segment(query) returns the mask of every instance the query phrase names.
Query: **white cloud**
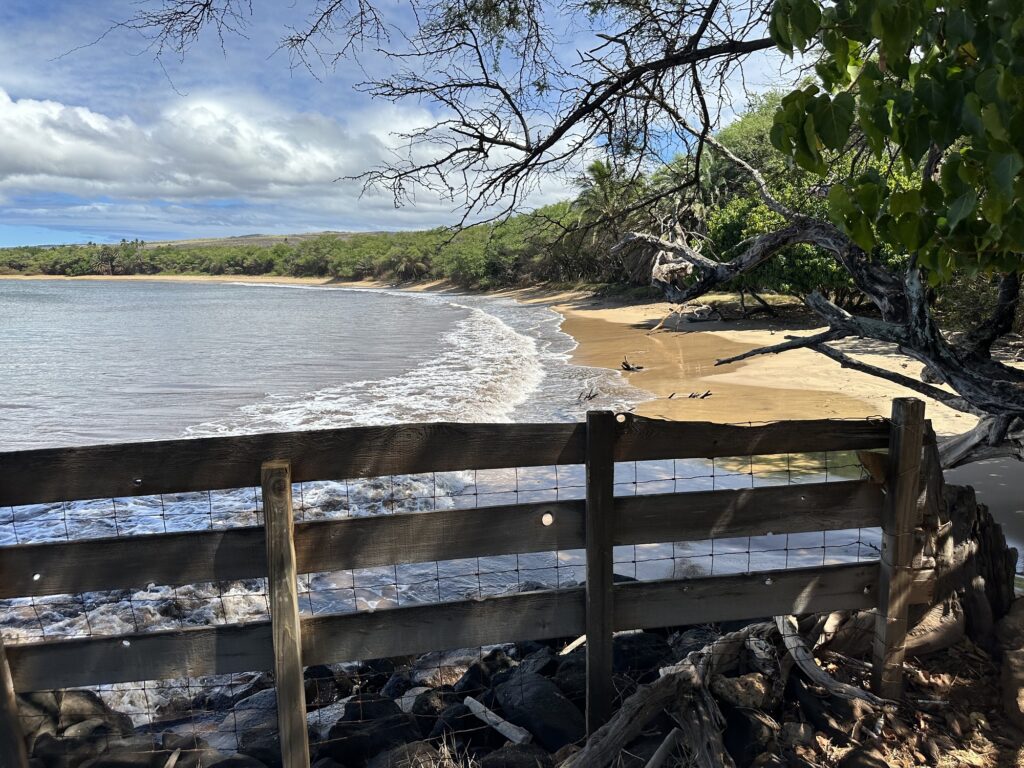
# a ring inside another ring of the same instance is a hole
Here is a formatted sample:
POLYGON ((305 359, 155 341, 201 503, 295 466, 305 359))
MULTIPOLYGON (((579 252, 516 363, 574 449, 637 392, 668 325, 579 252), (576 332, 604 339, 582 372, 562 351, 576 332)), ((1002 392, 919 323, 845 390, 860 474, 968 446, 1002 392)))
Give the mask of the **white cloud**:
MULTIPOLYGON (((69 228, 113 236, 151 236, 177 232, 189 235, 324 229, 392 229, 437 226, 458 219, 449 202, 418 193, 415 206, 395 210, 389 193, 363 194, 360 182, 343 180, 393 157, 392 134, 425 124, 432 116, 424 109, 381 104, 353 113, 345 122, 317 113, 286 112, 256 98, 227 100, 198 97, 172 103, 148 122, 51 100, 15 99, 0 88, 0 213, 8 223, 69 228)), ((563 185, 548 183, 537 202, 563 197, 567 191, 563 185)))

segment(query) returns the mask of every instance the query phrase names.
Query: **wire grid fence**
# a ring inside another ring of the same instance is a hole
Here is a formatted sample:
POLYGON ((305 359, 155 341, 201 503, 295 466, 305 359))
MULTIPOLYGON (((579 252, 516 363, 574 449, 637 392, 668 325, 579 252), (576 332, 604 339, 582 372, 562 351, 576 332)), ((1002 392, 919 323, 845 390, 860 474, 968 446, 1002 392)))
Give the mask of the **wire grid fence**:
MULTIPOLYGON (((384 745, 432 737, 470 754, 494 748, 505 740, 460 704, 466 696, 479 697, 484 705, 502 711, 496 686, 514 679, 514 666, 525 663, 551 672, 550 648, 534 642, 428 654, 424 657, 341 663, 306 670, 311 749, 356 763, 384 745)), ((39 735, 49 700, 24 710, 26 732, 43 739, 43 750, 100 749, 215 754, 242 751, 272 766, 279 759, 273 679, 265 670, 242 674, 107 685, 77 693, 108 713, 109 728, 60 720, 46 739, 39 735)), ((0 601, 0 630, 7 645, 73 637, 113 635, 267 619, 269 611, 265 578, 173 587, 149 584, 136 589, 0 601)), ((572 587, 586 579, 583 549, 472 558, 300 575, 300 611, 305 615, 373 610, 526 591, 572 587)), ((585 497, 584 466, 565 466, 453 472, 296 484, 293 489, 296 522, 362 516, 580 499, 585 497)), ((217 529, 263 524, 259 487, 232 490, 0 508, 0 545, 217 529)), ((692 578, 878 559, 880 538, 878 529, 859 529, 615 547, 615 574, 618 579, 692 578)), ((617 463, 614 488, 617 496, 730 489, 857 479, 865 474, 854 451, 617 463)), ((668 632, 659 640, 616 640, 616 684, 623 697, 653 668, 652 656, 671 656, 668 632)), ((557 662, 556 684, 582 711, 585 686, 583 650, 557 662)))

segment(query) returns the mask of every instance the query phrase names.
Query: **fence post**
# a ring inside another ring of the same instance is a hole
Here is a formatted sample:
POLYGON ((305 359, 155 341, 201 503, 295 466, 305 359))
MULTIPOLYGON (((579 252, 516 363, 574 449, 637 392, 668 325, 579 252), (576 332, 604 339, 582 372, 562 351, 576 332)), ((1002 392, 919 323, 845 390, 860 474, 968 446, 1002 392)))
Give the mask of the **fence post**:
POLYGON ((879 602, 874 641, 872 681, 874 692, 881 697, 896 699, 902 695, 903 684, 902 675, 907 629, 907 613, 911 598, 912 570, 915 545, 914 529, 917 523, 919 479, 924 429, 924 402, 914 398, 902 398, 893 400, 886 494, 882 517, 882 549, 880 561, 879 602))
POLYGON ((303 674, 301 636, 298 603, 290 463, 286 461, 270 461, 263 464, 261 473, 263 506, 265 519, 268 583, 274 652, 280 745, 283 768, 307 768, 310 764, 303 674))
POLYGON ((15 768, 27 768, 28 761, 13 682, 2 639, 0 637, 0 765, 15 768))
POLYGON ((589 736, 610 718, 614 694, 612 679, 613 655, 613 601, 614 453, 617 425, 615 414, 610 411, 593 411, 587 413, 586 444, 586 504, 585 511, 586 569, 586 724, 589 736))

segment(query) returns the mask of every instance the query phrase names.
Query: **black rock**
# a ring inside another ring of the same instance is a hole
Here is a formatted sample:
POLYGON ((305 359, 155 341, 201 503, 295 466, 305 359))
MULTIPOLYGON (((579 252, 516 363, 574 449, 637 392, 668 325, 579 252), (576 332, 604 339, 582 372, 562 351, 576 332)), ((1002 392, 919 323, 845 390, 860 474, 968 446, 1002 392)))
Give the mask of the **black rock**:
POLYGON ((237 754, 233 755, 225 756, 223 760, 208 764, 204 764, 204 768, 266 768, 263 763, 253 757, 237 754))
POLYGON ((534 744, 528 744, 518 745, 510 743, 500 749, 485 756, 480 762, 480 768, 553 768, 554 764, 553 758, 545 750, 534 744))
POLYGON ((586 661, 585 654, 581 648, 561 658, 553 678, 553 681, 564 695, 579 708, 585 708, 586 694, 586 661))
POLYGON ((547 676, 553 675, 558 666, 559 659, 548 646, 543 646, 521 659, 518 669, 547 676))
POLYGON ((359 666, 353 682, 363 691, 371 690, 379 692, 396 671, 396 665, 391 659, 377 659, 363 662, 359 666))
POLYGON ((305 699, 307 709, 317 709, 332 703, 340 698, 340 695, 333 671, 328 666, 318 665, 305 669, 304 676, 305 699))
POLYGON ((344 715, 341 720, 347 722, 367 721, 380 719, 401 714, 401 710, 394 701, 374 694, 358 694, 345 703, 344 715))
POLYGON ((440 755, 434 747, 424 742, 414 742, 409 744, 401 745, 376 756, 368 762, 367 768, 429 768, 440 764, 440 755))
POLYGON ((272 674, 264 673, 258 673, 251 675, 234 677, 238 681, 204 690, 192 698, 191 710, 220 711, 230 709, 238 702, 274 685, 272 674))
POLYGON ((481 664, 477 662, 471 665, 453 687, 454 692, 464 695, 475 695, 488 687, 490 677, 485 669, 481 664))
POLYGON ((340 720, 330 730, 327 743, 322 745, 321 753, 336 760, 348 768, 361 768, 372 757, 391 748, 420 739, 420 733, 413 716, 400 713, 399 714, 362 722, 340 720))
POLYGON ((613 668, 615 672, 631 675, 642 678, 652 678, 657 675, 657 670, 671 655, 671 648, 665 639, 653 633, 642 632, 616 636, 613 641, 613 668))
POLYGON ((447 707, 440 713, 434 726, 429 735, 431 741, 446 739, 449 743, 453 742, 457 751, 489 748, 493 749, 504 743, 505 739, 473 714, 463 703, 456 703, 447 707))
POLYGON ((426 691, 418 695, 414 701, 410 711, 418 724, 421 732, 425 738, 429 737, 441 713, 450 705, 458 702, 458 697, 453 694, 450 687, 443 686, 436 689, 426 691))
POLYGON ((585 722, 582 713, 559 689, 553 682, 535 673, 517 671, 509 680, 495 689, 496 697, 507 719, 531 732, 539 744, 550 752, 556 751, 567 744, 581 740, 585 734, 585 722))
POLYGON ((672 651, 671 663, 678 662, 686 658, 692 652, 699 651, 720 637, 720 632, 710 626, 690 627, 682 632, 673 635, 668 641, 672 651))
POLYGON ((399 671, 393 674, 381 690, 381 695, 388 698, 397 699, 415 686, 408 673, 399 671))

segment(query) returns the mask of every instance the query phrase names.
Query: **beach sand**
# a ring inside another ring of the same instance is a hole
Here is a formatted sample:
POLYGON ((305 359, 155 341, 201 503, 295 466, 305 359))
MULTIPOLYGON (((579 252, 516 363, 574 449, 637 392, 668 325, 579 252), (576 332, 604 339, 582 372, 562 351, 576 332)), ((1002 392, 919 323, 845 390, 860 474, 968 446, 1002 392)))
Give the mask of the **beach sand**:
MULTIPOLYGON (((650 399, 639 404, 634 412, 649 417, 734 423, 787 419, 850 418, 889 415, 894 397, 919 397, 926 401, 926 414, 940 436, 960 433, 973 427, 977 418, 958 412, 903 386, 846 368, 814 351, 799 349, 716 367, 715 360, 783 341, 787 334, 807 334, 823 329, 803 328, 794 330, 790 324, 762 320, 690 324, 669 322, 667 330, 651 331, 669 312, 672 306, 661 302, 629 305, 585 298, 555 306, 565 317, 562 329, 578 341, 573 360, 579 364, 619 369, 624 356, 631 364, 644 366, 642 371, 622 373, 631 384, 652 394, 650 399), (690 399, 689 393, 712 392, 705 399, 690 399)), ((1024 547, 1024 465, 1012 459, 996 459, 969 465, 946 472, 947 482, 973 486, 980 501, 989 506, 1013 546, 1024 547)), ((847 343, 844 349, 861 360, 917 379, 922 365, 898 354, 896 349, 856 340, 847 343)))
MULTIPOLYGON (((843 367, 815 352, 802 349, 716 366, 717 360, 783 341, 788 334, 810 334, 823 329, 799 328, 774 320, 692 323, 669 321, 663 329, 651 331, 671 310, 669 303, 657 302, 620 306, 605 301, 585 299, 555 306, 566 317, 562 329, 579 342, 573 358, 581 364, 619 369, 624 359, 644 370, 624 373, 630 383, 653 394, 653 398, 637 407, 636 412, 644 416, 734 423, 786 419, 831 418, 860 418, 890 414, 892 397, 921 396, 905 387, 843 367), (711 393, 703 399, 689 398, 690 393, 711 393)), ((846 345, 858 358, 916 378, 921 365, 895 355, 895 351, 861 343, 846 345)), ((939 434, 952 434, 971 428, 976 420, 929 399, 926 410, 939 434)))

